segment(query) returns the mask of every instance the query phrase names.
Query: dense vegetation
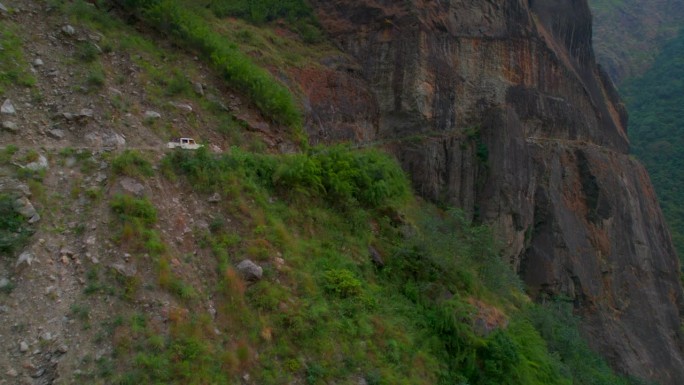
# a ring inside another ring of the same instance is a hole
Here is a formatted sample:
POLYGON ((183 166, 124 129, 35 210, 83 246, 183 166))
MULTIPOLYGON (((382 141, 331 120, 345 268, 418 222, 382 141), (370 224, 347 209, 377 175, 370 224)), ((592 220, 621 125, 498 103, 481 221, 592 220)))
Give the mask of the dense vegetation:
MULTIPOLYGON (((177 296, 186 309, 176 308, 170 315, 168 335, 145 313, 134 313, 116 318, 113 333, 120 371, 110 374, 116 383, 233 384, 247 371, 260 384, 280 384, 286 382, 357 384, 362 377, 369 384, 582 384, 623 385, 637 383, 618 378, 582 341, 568 303, 560 301, 547 308, 531 304, 524 295, 519 280, 497 255, 497 248, 489 228, 468 223, 458 210, 442 211, 409 198, 405 177, 394 161, 376 151, 356 151, 337 147, 313 149, 307 154, 261 155, 234 149, 225 155, 176 151, 164 160, 162 170, 167 177, 206 195, 218 193, 221 202, 213 223, 201 235, 203 247, 213 253, 218 280, 206 288, 218 307, 215 319, 202 310, 195 291, 169 270, 169 250, 149 248, 144 241, 139 252, 152 256, 158 277, 157 283, 177 296), (232 266, 246 256, 265 266, 265 279, 247 286, 232 266), (239 220, 240 228, 229 225, 226 215, 239 220), (282 255, 281 262, 275 262, 273 255, 282 255)), ((146 200, 116 195, 111 204, 123 227, 132 226, 130 233, 146 239, 144 227, 154 225, 157 214, 146 200)))
POLYGON ((210 8, 217 17, 231 16, 243 18, 253 23, 259 24, 281 20, 286 21, 288 27, 296 31, 307 42, 316 42, 321 40, 321 34, 312 9, 304 0, 205 0, 192 3, 210 8))
POLYGON ((644 163, 650 174, 666 218, 672 232, 675 245, 680 255, 684 255, 684 206, 682 202, 684 198, 684 136, 684 86, 684 33, 680 35, 665 46, 652 67, 641 77, 629 80, 621 90, 627 104, 630 115, 629 132, 634 152, 644 163))
POLYGON ((2 42, 2 50, 0 56, 0 95, 2 95, 8 86, 19 85, 27 87, 32 87, 35 83, 35 79, 31 73, 26 69, 26 61, 21 46, 21 41, 17 35, 14 23, 4 20, 0 27, 0 42, 2 42))

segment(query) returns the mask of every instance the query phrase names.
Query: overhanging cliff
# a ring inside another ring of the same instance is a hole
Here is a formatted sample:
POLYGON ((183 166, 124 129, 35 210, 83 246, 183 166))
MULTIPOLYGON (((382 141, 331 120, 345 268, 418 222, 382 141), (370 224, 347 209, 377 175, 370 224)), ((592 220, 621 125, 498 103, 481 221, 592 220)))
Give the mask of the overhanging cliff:
POLYGON ((318 75, 320 81, 301 81, 309 103, 307 127, 314 141, 354 140, 362 144, 383 145, 394 153, 412 177, 416 190, 427 198, 462 207, 474 217, 494 226, 505 245, 505 254, 524 279, 532 296, 563 295, 573 299, 589 340, 619 371, 673 385, 684 383, 684 361, 681 354, 680 313, 684 307, 677 259, 645 169, 629 157, 625 111, 609 80, 596 66, 591 43, 591 16, 585 0, 528 1, 470 0, 396 2, 387 0, 317 0, 313 2, 323 26, 349 58, 332 58, 326 63, 331 70, 318 75))

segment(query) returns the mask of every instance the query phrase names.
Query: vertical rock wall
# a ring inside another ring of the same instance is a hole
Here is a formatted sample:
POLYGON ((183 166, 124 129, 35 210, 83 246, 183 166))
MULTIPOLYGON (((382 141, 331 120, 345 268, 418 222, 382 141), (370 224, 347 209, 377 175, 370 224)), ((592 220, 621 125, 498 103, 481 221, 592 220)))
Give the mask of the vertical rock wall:
POLYGON ((313 0, 322 25, 348 57, 332 58, 324 64, 330 69, 321 83, 302 82, 309 108, 307 127, 314 141, 354 140, 362 144, 382 145, 392 151, 412 177, 417 191, 427 198, 459 206, 474 217, 494 226, 506 246, 507 257, 525 280, 533 296, 570 295, 583 319, 583 327, 592 344, 621 372, 656 379, 667 385, 684 384, 684 361, 681 354, 680 313, 684 307, 677 260, 646 171, 629 157, 625 111, 608 78, 596 68, 591 42, 591 16, 585 0, 416 0, 401 2, 390 0, 313 0))

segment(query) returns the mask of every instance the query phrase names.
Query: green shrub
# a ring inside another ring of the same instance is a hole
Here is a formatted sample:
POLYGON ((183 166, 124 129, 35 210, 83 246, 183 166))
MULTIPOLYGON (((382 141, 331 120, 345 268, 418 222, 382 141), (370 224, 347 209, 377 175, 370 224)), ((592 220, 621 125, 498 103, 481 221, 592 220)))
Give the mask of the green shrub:
POLYGON ((22 247, 26 242, 28 238, 33 232, 26 222, 26 219, 16 211, 15 204, 16 197, 6 194, 0 194, 0 254, 4 254, 9 255, 22 247))
POLYGON ((321 33, 319 28, 312 7, 305 1, 299 0, 214 0, 199 2, 212 10, 217 17, 232 16, 241 18, 257 24, 274 21, 278 19, 285 19, 289 27, 298 32, 305 42, 313 43, 321 40, 321 33))
POLYGON ((28 87, 35 85, 36 79, 28 70, 30 67, 29 63, 25 60, 21 41, 18 29, 14 23, 5 18, 0 25, 0 39, 3 49, 0 55, 0 94, 4 93, 6 87, 13 87, 17 85, 28 87))
POLYGON ((16 145, 10 144, 0 151, 0 163, 1 165, 8 164, 11 162, 13 156, 17 153, 19 149, 16 145))
POLYGON ((87 76, 86 81, 86 85, 93 88, 100 88, 104 85, 106 81, 106 77, 103 68, 99 66, 96 66, 91 69, 87 76))
POLYGON ((324 287, 326 291, 340 298, 350 298, 359 297, 362 293, 362 288, 361 281, 355 277, 351 271, 344 269, 340 269, 338 270, 329 270, 323 275, 324 283, 324 287))
POLYGON ((167 81, 165 81, 165 86, 166 86, 164 91, 167 96, 188 95, 191 91, 191 85, 189 81, 181 71, 175 70, 167 81))
POLYGON ((390 157, 375 150, 354 151, 340 146, 326 149, 315 149, 308 154, 266 155, 248 153, 233 148, 230 153, 217 158, 202 149, 192 154, 185 152, 173 152, 166 161, 174 169, 189 176, 198 188, 205 191, 211 191, 225 185, 228 180, 233 179, 246 180, 262 188, 273 189, 287 196, 304 195, 308 197, 321 197, 336 205, 349 205, 360 204, 367 207, 380 207, 394 204, 408 198, 409 194, 408 182, 402 170, 390 157))
POLYGON ((116 194, 110 202, 111 209, 123 220, 138 219, 144 224, 149 225, 156 223, 157 217, 156 208, 145 198, 135 198, 131 196, 122 194, 116 194))
POLYGON ((84 62, 89 63, 93 62, 99 57, 100 51, 98 47, 95 44, 88 41, 83 41, 78 44, 76 50, 76 55, 78 59, 84 62))
POLYGON ((112 161, 111 166, 114 173, 118 175, 125 175, 133 177, 149 177, 154 175, 154 171, 149 161, 142 156, 138 151, 126 149, 112 161))
POLYGON ((151 227, 156 223, 157 217, 157 212, 154 206, 145 198, 139 199, 128 195, 116 194, 110 202, 110 207, 117 216, 118 222, 118 230, 114 238, 123 246, 132 251, 146 252, 155 255, 159 255, 166 249, 158 233, 151 227))

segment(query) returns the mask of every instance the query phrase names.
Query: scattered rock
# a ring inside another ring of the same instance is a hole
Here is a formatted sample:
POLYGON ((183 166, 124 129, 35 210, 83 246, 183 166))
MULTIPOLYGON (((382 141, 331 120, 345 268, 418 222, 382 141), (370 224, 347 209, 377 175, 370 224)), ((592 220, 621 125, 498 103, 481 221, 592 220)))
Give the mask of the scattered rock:
POLYGON ((28 345, 25 341, 21 341, 20 344, 20 352, 24 353, 28 351, 29 350, 29 346, 28 345))
POLYGON ((17 124, 14 122, 9 121, 5 121, 2 123, 2 127, 3 129, 12 133, 17 133, 19 132, 19 128, 17 124))
POLYGON ((46 370, 45 368, 40 368, 34 372, 31 376, 33 378, 39 378, 43 376, 45 374, 46 370))
POLYGON ((81 109, 77 115, 78 117, 85 118, 89 118, 93 117, 94 113, 94 112, 92 109, 84 108, 82 109, 81 109))
POLYGON ((98 172, 98 173, 95 178, 95 180, 97 183, 101 183, 107 179, 107 175, 106 174, 102 172, 98 172))
POLYGON ((47 131, 47 135, 52 138, 59 140, 63 139, 65 137, 65 133, 63 130, 57 129, 52 129, 47 131))
POLYGON ((110 92, 111 93, 117 96, 123 96, 123 92, 113 87, 109 87, 108 89, 110 92))
POLYGON ((41 58, 36 58, 33 63, 34 66, 36 67, 40 67, 44 65, 44 63, 41 58))
POLYGON ((83 123, 94 116, 94 112, 92 109, 84 108, 76 113, 64 112, 60 114, 66 121, 72 122, 83 123))
POLYGON ((148 120, 153 120, 161 118, 161 114, 155 111, 154 111, 149 110, 144 113, 144 118, 148 120))
POLYGON ((35 208, 27 197, 21 197, 16 199, 14 203, 14 207, 16 211, 26 218, 32 218, 38 214, 35 208))
POLYGON ((46 157, 42 155, 39 155, 39 159, 26 165, 25 168, 27 168, 34 171, 37 171, 48 168, 48 161, 46 157))
POLYGON ((30 252, 26 251, 24 251, 19 256, 15 265, 15 268, 19 268, 23 266, 23 265, 30 266, 33 262, 35 260, 35 256, 30 252))
POLYGON ((9 11, 1 2, 0 4, 0 11, 4 13, 9 13, 9 11))
POLYGON ((40 335, 40 339, 43 341, 49 342, 53 340, 54 338, 54 337, 50 332, 46 332, 40 335))
POLYGON ((103 143, 104 146, 109 147, 121 148, 125 146, 126 142, 125 138, 122 135, 115 133, 104 138, 103 143))
POLYGON ((13 378, 14 378, 18 377, 18 373, 15 369, 11 368, 6 373, 7 376, 13 378))
POLYGON ((133 179, 128 177, 123 177, 120 182, 121 187, 126 191, 137 196, 141 196, 144 191, 144 186, 140 183, 133 179))
POLYGON ((4 278, 0 278, 0 290, 5 288, 9 286, 10 286, 11 282, 10 283, 9 279, 2 277, 4 278))
POLYGON ((85 135, 84 138, 88 144, 92 147, 101 147, 103 143, 102 137, 98 134, 92 132, 85 135))
POLYGON ((19 194, 23 196, 30 196, 31 194, 29 187, 25 184, 15 179, 7 178, 0 178, 0 192, 8 193, 12 193, 19 194))
POLYGON ((263 274, 263 269, 252 261, 248 259, 245 259, 238 264, 237 267, 238 270, 246 281, 250 282, 254 282, 260 280, 263 274))
POLYGON ((29 219, 28 223, 31 224, 38 223, 36 222, 40 221, 41 217, 39 214, 35 214, 34 216, 29 219))
POLYGON ((61 31, 65 34, 71 36, 73 36, 75 33, 76 32, 74 28, 70 25, 66 25, 62 27, 61 31))
POLYGON ((10 99, 6 99, 0 107, 0 113, 9 115, 13 115, 16 114, 16 110, 10 99))
POLYGON ((384 260, 383 260, 381 255, 380 254, 373 246, 369 246, 369 252, 371 259, 371 260, 376 267, 381 268, 385 266, 384 260))
POLYGON ((115 263, 109 266, 116 272, 121 275, 125 277, 133 277, 137 274, 137 270, 134 265, 125 265, 121 263, 115 263))
POLYGON ((217 192, 210 197, 209 197, 207 201, 210 203, 216 203, 220 202, 221 198, 219 193, 217 192))
POLYGON ((206 231, 210 229, 209 223, 201 219, 197 219, 194 224, 198 229, 206 231))
POLYGON ((195 93, 200 96, 204 96, 204 88, 202 84, 203 83, 197 82, 193 85, 195 93))
POLYGON ((182 111, 187 113, 191 113, 193 112, 193 108, 189 104, 183 103, 170 103, 172 106, 182 111))
POLYGON ((55 352, 60 354, 64 354, 68 352, 68 346, 65 344, 60 344, 56 350, 55 351, 55 352))

